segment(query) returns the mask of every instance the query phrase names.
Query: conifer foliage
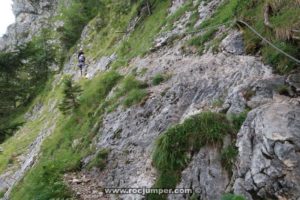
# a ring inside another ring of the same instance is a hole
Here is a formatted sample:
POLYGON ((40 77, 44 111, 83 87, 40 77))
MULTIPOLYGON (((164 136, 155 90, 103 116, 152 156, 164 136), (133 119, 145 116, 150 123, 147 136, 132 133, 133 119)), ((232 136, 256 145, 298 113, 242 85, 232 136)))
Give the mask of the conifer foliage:
POLYGON ((60 111, 64 114, 69 114, 73 112, 74 110, 80 106, 80 103, 79 98, 82 92, 81 86, 74 83, 74 82, 71 77, 67 77, 64 81, 64 87, 63 92, 64 96, 62 101, 59 106, 60 111))

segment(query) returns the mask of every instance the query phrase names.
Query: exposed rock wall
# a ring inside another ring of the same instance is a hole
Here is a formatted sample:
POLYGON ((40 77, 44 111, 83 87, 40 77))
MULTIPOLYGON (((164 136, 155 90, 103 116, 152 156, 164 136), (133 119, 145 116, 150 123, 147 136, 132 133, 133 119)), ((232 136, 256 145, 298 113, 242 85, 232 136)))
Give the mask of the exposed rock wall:
POLYGON ((237 165, 237 178, 233 187, 235 192, 244 195, 249 199, 283 199, 296 200, 300 198, 300 111, 300 99, 291 99, 278 96, 271 102, 257 108, 250 112, 245 122, 238 135, 237 145, 239 148, 239 155, 237 165))
POLYGON ((58 0, 43 0, 39 1, 31 0, 13 0, 13 11, 16 19, 15 23, 9 26, 6 33, 0 40, 0 50, 9 50, 13 49, 16 45, 20 45, 25 43, 31 40, 34 35, 35 35, 43 28, 49 27, 51 25, 48 20, 52 16, 55 14, 58 4, 58 0))

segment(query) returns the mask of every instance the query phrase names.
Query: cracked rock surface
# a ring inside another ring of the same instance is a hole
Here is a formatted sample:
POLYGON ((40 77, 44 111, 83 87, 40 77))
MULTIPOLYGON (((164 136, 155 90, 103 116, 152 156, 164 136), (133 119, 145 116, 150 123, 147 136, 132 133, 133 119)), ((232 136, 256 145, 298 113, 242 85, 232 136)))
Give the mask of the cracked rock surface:
POLYGON ((281 98, 257 108, 250 112, 245 122, 238 135, 237 145, 239 148, 239 155, 237 163, 238 168, 237 175, 234 185, 234 192, 245 195, 249 200, 264 199, 284 199, 295 200, 300 198, 300 121, 300 99, 281 98))

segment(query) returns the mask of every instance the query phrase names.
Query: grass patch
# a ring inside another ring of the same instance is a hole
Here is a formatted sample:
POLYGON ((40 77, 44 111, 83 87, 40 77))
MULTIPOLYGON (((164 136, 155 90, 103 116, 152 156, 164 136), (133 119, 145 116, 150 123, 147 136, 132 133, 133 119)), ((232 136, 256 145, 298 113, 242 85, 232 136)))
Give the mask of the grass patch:
MULTIPOLYGON (((257 30, 261 34, 273 43, 278 47, 289 54, 299 59, 299 52, 300 50, 299 41, 291 39, 291 30, 299 25, 299 15, 295 14, 299 9, 299 5, 296 5, 295 1, 291 0, 277 2, 280 4, 276 5, 270 5, 274 7, 273 12, 269 15, 270 22, 273 26, 272 30, 264 25, 264 12, 266 1, 262 1, 244 2, 240 3, 238 10, 238 14, 240 18, 247 22, 257 30)), ((276 72, 281 74, 285 74, 290 72, 297 67, 300 67, 296 63, 269 46, 263 42, 255 35, 251 31, 244 27, 244 38, 246 50, 247 53, 255 54, 260 51, 265 62, 272 65, 276 72)))
POLYGON ((148 94, 146 90, 147 85, 144 83, 136 79, 133 75, 129 75, 122 80, 119 85, 116 89, 112 98, 107 102, 107 106, 110 112, 117 108, 120 103, 126 107, 129 107, 142 101, 147 95, 148 94))
POLYGON ((246 119, 248 114, 249 110, 245 110, 245 111, 239 114, 234 114, 229 116, 229 119, 231 122, 235 131, 238 132, 246 119))
POLYGON ((134 89, 130 91, 125 98, 123 104, 124 106, 129 107, 142 101, 147 95, 147 91, 143 89, 134 89))
POLYGON ((247 89, 245 89, 247 90, 243 92, 243 96, 246 101, 249 101, 252 97, 256 95, 256 92, 249 88, 247 89))
POLYGON ((203 34, 199 36, 196 36, 192 38, 188 41, 188 45, 193 46, 198 48, 199 55, 200 54, 202 54, 204 50, 204 44, 209 41, 212 40, 217 30, 218 29, 211 29, 207 31, 203 34))
POLYGON ((246 200, 243 196, 232 194, 226 194, 222 196, 221 200, 246 200))
POLYGON ((92 169, 90 168, 96 167, 100 169, 101 170, 105 169, 107 163, 107 159, 110 151, 109 149, 101 149, 96 155, 94 159, 88 164, 87 168, 92 169))
MULTIPOLYGON (((216 113, 205 112, 187 119, 181 124, 172 127, 165 131, 157 141, 153 156, 153 160, 154 166, 159 170, 159 176, 153 188, 175 188, 180 178, 181 171, 185 168, 190 161, 192 156, 191 155, 197 152, 205 145, 214 144, 216 145, 222 143, 223 137, 228 134, 232 134, 233 130, 225 115, 216 113)), ((152 194, 148 195, 148 199, 165 199, 167 196, 160 196, 152 194)))
POLYGON ((276 90, 280 95, 290 96, 290 90, 289 86, 285 85, 281 85, 277 87, 276 90))
POLYGON ((105 10, 102 2, 101 2, 97 0, 75 0, 71 1, 69 6, 67 8, 65 5, 61 6, 61 11, 60 20, 64 21, 64 26, 62 27, 58 30, 61 34, 61 38, 60 39, 62 43, 65 47, 66 49, 70 49, 77 41, 80 37, 83 29, 88 22, 97 15, 100 10, 103 11, 105 10))
POLYGON ((82 83, 83 92, 80 102, 80 106, 71 116, 58 116, 56 127, 54 131, 45 141, 42 146, 41 152, 41 156, 38 163, 32 168, 29 171, 24 178, 14 189, 11 195, 11 199, 22 199, 26 200, 37 199, 67 198, 71 198, 72 196, 71 192, 67 189, 62 180, 62 176, 65 172, 79 169, 81 166, 81 159, 89 154, 91 150, 89 147, 93 137, 95 136, 95 132, 93 128, 97 122, 101 121, 103 110, 99 110, 106 97, 113 87, 117 84, 121 77, 117 72, 111 71, 102 74, 90 81, 87 80, 82 83), (76 148, 72 148, 72 143, 77 139, 81 138, 84 137, 84 140, 76 148))
POLYGON ((0 191, 0 198, 3 198, 5 194, 5 191, 0 191))
POLYGON ((142 22, 141 21, 133 32, 132 32, 127 41, 123 42, 119 48, 118 47, 117 54, 124 60, 129 60, 134 57, 138 56, 142 56, 146 54, 151 48, 155 37, 159 32, 161 28, 166 22, 162 19, 166 18, 168 13, 168 9, 171 4, 171 0, 153 0, 152 3, 153 10, 152 11, 152 15, 145 17, 142 22))
POLYGON ((235 161, 238 154, 238 150, 233 144, 231 145, 222 150, 221 155, 221 162, 223 167, 227 170, 229 174, 232 174, 232 169, 235 161))
POLYGON ((156 74, 152 79, 152 83, 154 86, 158 85, 166 80, 167 78, 165 75, 161 74, 156 74))
POLYGON ((213 107, 220 107, 224 104, 224 100, 222 99, 217 99, 213 101, 212 104, 213 107))

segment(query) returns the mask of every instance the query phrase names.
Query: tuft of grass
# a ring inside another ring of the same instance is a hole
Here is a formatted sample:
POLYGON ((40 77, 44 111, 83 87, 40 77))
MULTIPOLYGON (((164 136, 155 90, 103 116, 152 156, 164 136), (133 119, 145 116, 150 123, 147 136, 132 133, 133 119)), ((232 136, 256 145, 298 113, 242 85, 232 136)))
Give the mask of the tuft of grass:
POLYGON ((134 89, 130 91, 125 98, 123 104, 124 105, 127 107, 129 107, 142 101, 147 95, 147 91, 143 89, 134 89))
POLYGON ((164 75, 160 74, 156 74, 152 79, 152 83, 154 86, 158 85, 164 81, 165 81, 166 77, 164 75))
POLYGON ((229 174, 232 174, 232 168, 235 161, 236 157, 238 154, 238 149, 232 144, 233 145, 229 145, 229 146, 222 150, 221 155, 221 162, 223 167, 227 170, 229 174))
POLYGON ((232 194, 226 194, 222 196, 221 200, 246 200, 243 196, 232 194))
MULTIPOLYGON (((216 144, 222 143, 223 137, 228 134, 231 134, 233 130, 225 116, 226 115, 215 113, 206 112, 193 116, 187 119, 181 124, 176 125, 170 128, 162 134, 162 136, 157 140, 155 149, 153 155, 153 160, 154 166, 159 170, 159 176, 153 188, 168 188, 166 189, 175 188, 180 178, 181 170, 191 161, 191 154, 196 152, 205 145, 216 144)), ((167 197, 151 194, 148 199, 164 199, 167 197)))
POLYGON ((5 194, 5 191, 0 191, 0 198, 3 198, 5 194))
POLYGON ((245 110, 245 111, 239 114, 234 114, 229 116, 229 119, 231 122, 236 133, 237 132, 238 132, 246 119, 248 114, 249 110, 245 110))
POLYGON ((243 93, 243 98, 244 96, 245 100, 249 101, 252 97, 256 95, 256 92, 249 88, 243 93))
POLYGON ((277 87, 276 90, 280 95, 282 95, 289 96, 290 94, 290 90, 289 86, 285 85, 281 85, 277 87))
POLYGON ((118 88, 116 90, 114 96, 108 101, 109 105, 108 107, 110 112, 118 106, 121 97, 124 97, 121 102, 125 107, 129 107, 142 101, 147 95, 148 94, 146 90, 147 85, 144 83, 136 79, 133 75, 128 75, 130 76, 125 77, 120 83, 118 88))
POLYGON ((213 101, 212 104, 213 107, 220 107, 224 104, 224 100, 222 99, 217 99, 213 101))
POLYGON ((96 155, 94 159, 88 164, 87 168, 92 169, 90 168, 96 167, 100 169, 100 170, 104 170, 106 166, 107 162, 108 154, 109 156, 110 150, 108 149, 101 149, 96 155))
POLYGON ((199 54, 202 54, 204 50, 204 44, 209 41, 213 38, 217 30, 218 29, 211 29, 207 31, 203 34, 199 36, 196 36, 192 38, 188 41, 188 45, 193 46, 198 48, 199 54))

